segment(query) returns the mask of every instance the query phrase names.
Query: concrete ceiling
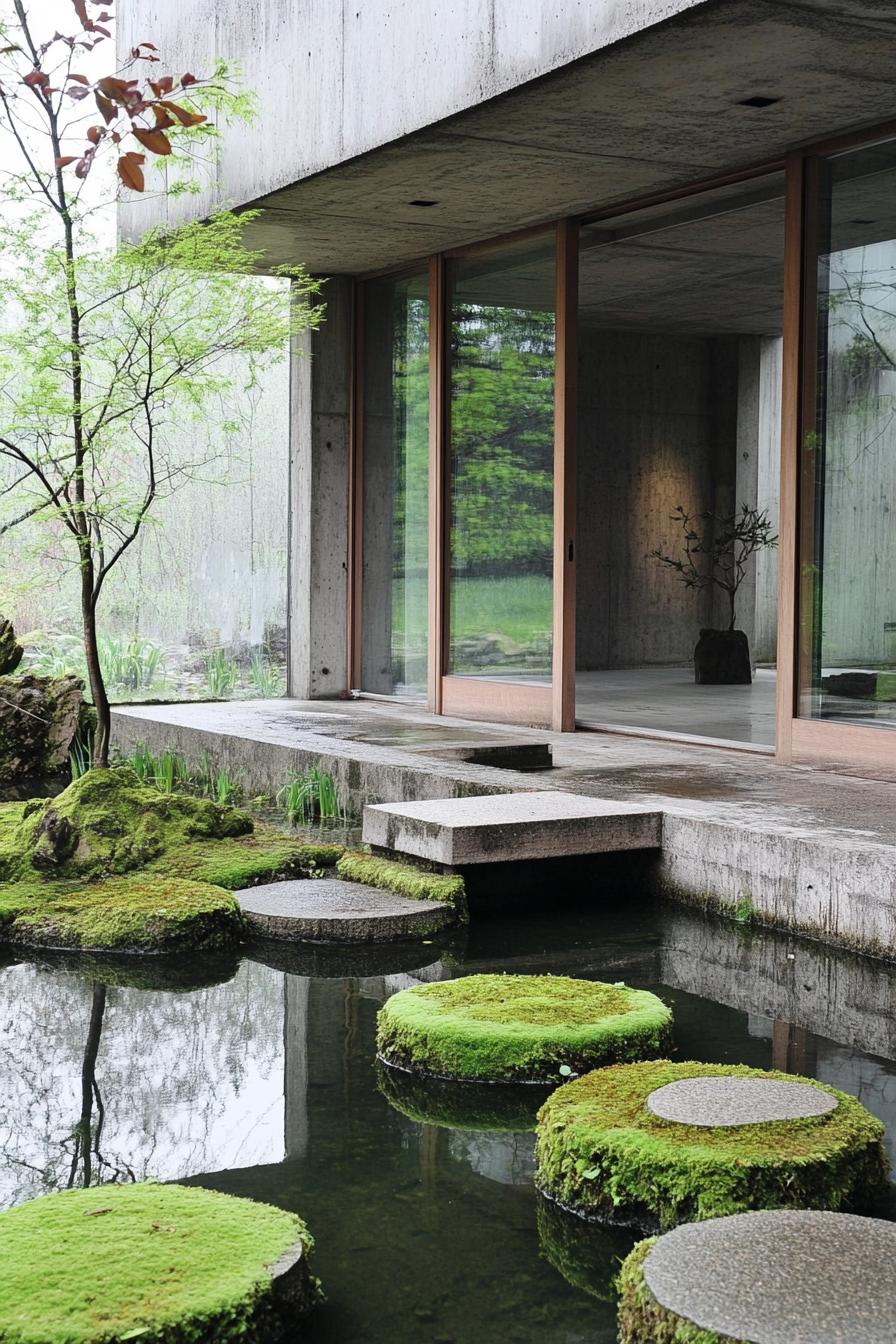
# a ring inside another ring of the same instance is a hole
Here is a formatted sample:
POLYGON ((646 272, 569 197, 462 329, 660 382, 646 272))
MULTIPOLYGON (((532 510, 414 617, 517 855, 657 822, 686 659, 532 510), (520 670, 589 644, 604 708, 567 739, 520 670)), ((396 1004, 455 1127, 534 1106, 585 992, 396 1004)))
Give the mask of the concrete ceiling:
MULTIPOLYGON (((320 273, 361 273, 413 261, 432 253, 567 214, 579 214, 758 161, 779 159, 787 148, 847 129, 896 117, 896 83, 892 77, 896 6, 893 0, 717 0, 466 112, 260 199, 267 212, 253 229, 252 244, 265 247, 271 264, 300 261, 320 273), (764 110, 742 106, 740 100, 758 95, 781 99, 764 110), (429 209, 409 204, 419 198, 438 202, 429 209)), ((713 278, 687 255, 692 242, 668 240, 681 282, 682 313, 695 285, 726 284, 721 257, 727 250, 753 323, 774 318, 768 302, 772 234, 780 244, 780 220, 772 208, 754 219, 749 256, 743 256, 736 222, 711 231, 720 258, 713 278)), ((629 259, 663 270, 665 249, 656 241, 627 243, 629 259)), ((608 287, 616 262, 600 261, 608 287)))

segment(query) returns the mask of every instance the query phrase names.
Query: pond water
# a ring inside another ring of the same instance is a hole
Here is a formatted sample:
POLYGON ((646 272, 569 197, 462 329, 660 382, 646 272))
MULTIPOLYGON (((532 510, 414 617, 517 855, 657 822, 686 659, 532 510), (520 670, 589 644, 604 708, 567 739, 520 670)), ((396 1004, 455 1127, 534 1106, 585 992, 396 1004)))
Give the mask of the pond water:
POLYGON ((628 982, 657 991, 675 1006, 677 1057, 778 1067, 811 1074, 855 1094, 896 1133, 896 967, 768 933, 742 929, 666 905, 638 909, 627 901, 624 909, 481 920, 461 939, 344 956, 326 950, 255 948, 252 956, 156 963, 80 959, 0 961, 0 1202, 5 1206, 71 1184, 138 1179, 181 1180, 274 1203, 305 1216, 317 1240, 315 1264, 329 1298, 301 1335, 320 1344, 611 1344, 616 1338, 611 1276, 634 1238, 600 1232, 539 1207, 532 1184, 533 1140, 525 1121, 539 1099, 470 1097, 469 1116, 452 1103, 384 1085, 397 1105, 386 1098, 374 1064, 375 1013, 388 994, 418 981, 487 970, 548 971, 628 982))

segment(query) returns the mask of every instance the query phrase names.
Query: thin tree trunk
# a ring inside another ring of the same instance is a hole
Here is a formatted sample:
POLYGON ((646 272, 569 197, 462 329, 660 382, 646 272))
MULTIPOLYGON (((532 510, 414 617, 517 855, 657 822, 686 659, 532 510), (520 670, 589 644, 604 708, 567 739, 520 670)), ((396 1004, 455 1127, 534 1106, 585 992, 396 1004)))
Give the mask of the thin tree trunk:
POLYGON ((90 690, 97 717, 97 722, 92 745, 91 762, 92 768, 107 768, 109 764, 111 721, 110 707, 99 656, 94 587, 94 568, 89 539, 81 549, 81 609, 86 663, 90 690))

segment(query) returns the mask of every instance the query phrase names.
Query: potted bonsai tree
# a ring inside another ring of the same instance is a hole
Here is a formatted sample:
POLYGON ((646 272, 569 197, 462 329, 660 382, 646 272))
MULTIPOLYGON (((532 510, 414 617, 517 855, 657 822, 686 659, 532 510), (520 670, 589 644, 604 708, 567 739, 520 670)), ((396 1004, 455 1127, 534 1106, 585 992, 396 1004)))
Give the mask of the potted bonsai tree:
POLYGON ((747 572, 750 559, 759 551, 776 546, 778 540, 766 510, 756 510, 745 503, 733 515, 719 515, 709 511, 693 516, 680 504, 671 516, 683 529, 683 553, 671 557, 658 548, 650 554, 658 563, 672 570, 688 588, 699 590, 714 586, 726 594, 730 619, 727 629, 702 628, 694 653, 695 680, 697 684, 750 684, 752 680, 751 654, 746 633, 736 628, 736 597, 747 572))

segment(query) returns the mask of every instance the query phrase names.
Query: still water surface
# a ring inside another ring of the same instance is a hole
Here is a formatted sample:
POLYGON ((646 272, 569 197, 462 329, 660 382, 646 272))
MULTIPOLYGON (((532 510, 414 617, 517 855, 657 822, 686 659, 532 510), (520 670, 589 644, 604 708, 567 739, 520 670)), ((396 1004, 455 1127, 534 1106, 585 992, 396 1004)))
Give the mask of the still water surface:
POLYGON ((670 907, 629 908, 586 915, 580 911, 478 921, 463 939, 353 956, 259 947, 253 957, 142 964, 71 958, 52 962, 0 961, 0 1202, 5 1206, 67 1185, 137 1179, 182 1180, 274 1203, 302 1214, 317 1238, 315 1265, 329 1297, 303 1336, 322 1344, 609 1344, 616 1339, 611 1277, 632 1239, 595 1230, 539 1207, 532 1185, 533 1143, 518 1096, 492 1106, 494 1129, 470 1128, 482 1115, 434 1123, 418 1090, 401 1111, 384 1096, 374 1064, 375 1017, 387 994, 418 981, 488 970, 551 971, 626 982, 657 991, 675 1007, 677 1057, 785 1068, 811 1074, 853 1093, 888 1124, 888 1144, 896 1137, 896 968, 772 934, 748 931, 670 907))

